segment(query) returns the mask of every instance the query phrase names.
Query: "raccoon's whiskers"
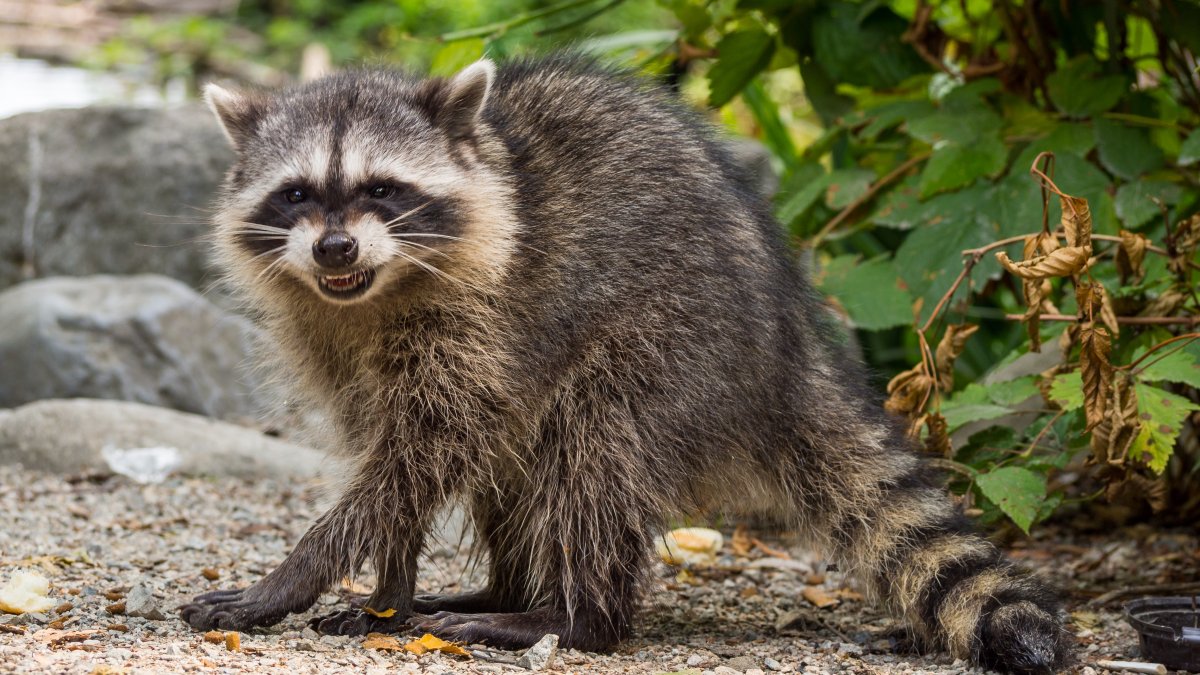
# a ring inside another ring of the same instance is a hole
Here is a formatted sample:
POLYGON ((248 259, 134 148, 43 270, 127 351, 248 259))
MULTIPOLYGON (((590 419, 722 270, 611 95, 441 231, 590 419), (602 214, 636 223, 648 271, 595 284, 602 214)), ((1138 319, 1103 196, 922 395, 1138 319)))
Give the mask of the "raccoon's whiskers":
POLYGON ((404 219, 420 211, 432 203, 432 199, 391 220, 384 224, 384 227, 390 230, 396 225, 401 224, 404 219))
POLYGON ((403 236, 394 236, 397 243, 403 246, 409 246, 425 250, 444 257, 451 257, 446 253, 428 246, 405 240, 403 236))

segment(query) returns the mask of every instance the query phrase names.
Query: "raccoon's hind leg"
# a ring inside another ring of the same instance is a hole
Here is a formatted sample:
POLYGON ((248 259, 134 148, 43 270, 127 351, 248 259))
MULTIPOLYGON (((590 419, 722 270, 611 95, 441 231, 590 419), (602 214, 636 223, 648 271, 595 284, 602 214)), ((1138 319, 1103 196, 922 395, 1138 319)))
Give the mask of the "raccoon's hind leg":
POLYGON ((994 546, 976 534, 935 483, 927 466, 908 450, 908 440, 881 414, 866 413, 854 420, 829 423, 812 434, 838 447, 799 455, 797 463, 789 472, 792 492, 800 499, 802 517, 827 534, 825 539, 836 561, 858 578, 874 596, 906 620, 916 637, 930 646, 942 646, 955 655, 989 668, 1020 673, 1050 673, 1061 669, 1070 659, 1069 637, 1060 624, 1058 598, 1037 579, 1013 567, 994 546))

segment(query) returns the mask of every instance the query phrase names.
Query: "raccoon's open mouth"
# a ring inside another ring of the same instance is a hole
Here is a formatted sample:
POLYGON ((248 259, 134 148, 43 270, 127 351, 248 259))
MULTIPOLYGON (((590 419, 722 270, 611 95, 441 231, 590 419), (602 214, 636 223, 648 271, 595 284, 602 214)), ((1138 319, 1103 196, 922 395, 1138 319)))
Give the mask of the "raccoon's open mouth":
POLYGON ((317 277, 319 287, 326 296, 339 299, 349 299, 357 297, 365 293, 375 280, 376 274, 374 268, 365 270, 360 270, 343 275, 330 275, 317 277))

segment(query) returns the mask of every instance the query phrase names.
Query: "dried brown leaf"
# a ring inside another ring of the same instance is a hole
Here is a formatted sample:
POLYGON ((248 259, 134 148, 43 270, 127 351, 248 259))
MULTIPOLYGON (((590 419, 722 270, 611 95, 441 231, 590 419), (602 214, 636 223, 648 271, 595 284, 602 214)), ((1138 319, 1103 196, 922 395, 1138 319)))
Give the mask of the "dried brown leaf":
POLYGON ((222 644, 225 638, 223 631, 213 630, 203 633, 203 641, 214 644, 222 644))
POLYGON ((1093 429, 1091 442, 1092 452, 1090 463, 1118 466, 1124 465, 1128 452, 1140 429, 1141 423, 1138 412, 1138 399, 1130 377, 1119 377, 1113 382, 1112 395, 1104 420, 1093 429))
POLYGON ((885 409, 893 414, 912 417, 919 413, 935 384, 934 379, 927 374, 923 364, 918 364, 911 369, 895 376, 889 383, 887 389, 889 397, 885 403, 885 409))
POLYGON ((1121 229, 1120 234, 1121 241, 1118 248, 1116 258, 1116 265, 1122 285, 1140 283, 1146 272, 1144 265, 1144 261, 1149 241, 1144 235, 1121 229))
POLYGON ((996 252, 996 258, 1007 271, 1023 279, 1042 279, 1050 277, 1064 277, 1076 275, 1085 269, 1091 254, 1091 247, 1072 247, 1059 248, 1048 254, 1028 260, 1013 262, 1004 251, 996 252))
POLYGON ((736 555, 744 557, 749 555, 753 546, 747 527, 744 523, 737 526, 731 538, 731 548, 736 555))
POLYGON ((805 586, 802 592, 803 598, 813 605, 819 608, 826 608, 838 605, 841 601, 829 593, 819 586, 805 586))
POLYGON ((439 651, 443 653, 464 656, 470 656, 469 652, 458 645, 441 639, 431 634, 427 633, 420 638, 403 645, 404 649, 414 654, 419 655, 432 651, 439 651))
POLYGON ((1061 223, 1065 233, 1068 247, 1090 248, 1091 244, 1092 224, 1092 219, 1089 205, 1086 199, 1066 195, 1062 195, 1060 199, 1062 210, 1062 216, 1061 223))
POLYGON ((1083 386, 1085 415, 1089 431, 1103 421, 1111 394, 1112 379, 1114 370, 1109 361, 1111 350, 1111 338, 1107 330, 1091 321, 1081 325, 1080 338, 1080 368, 1083 386))
POLYGON ((951 457, 953 453, 952 445, 948 432, 948 425, 945 418, 940 414, 934 413, 926 416, 925 422, 928 432, 925 441, 925 450, 930 454, 942 457, 951 457))
POLYGON ((379 633, 369 633, 362 644, 363 649, 372 649, 386 651, 401 651, 406 648, 395 637, 379 633))
POLYGON ((937 365, 937 378, 938 384, 943 391, 952 391, 954 382, 953 371, 954 363, 964 350, 967 339, 978 330, 978 325, 970 324, 953 324, 948 326, 936 349, 935 356, 935 361, 937 365))
POLYGON ((1185 277, 1192 257, 1200 243, 1200 213, 1178 223, 1168 242, 1169 259, 1168 264, 1169 270, 1178 277, 1185 277))
POLYGON ((1189 297, 1183 292, 1174 287, 1159 294, 1157 298, 1145 305, 1139 315, 1149 317, 1158 317, 1173 316, 1177 311, 1186 301, 1189 297))

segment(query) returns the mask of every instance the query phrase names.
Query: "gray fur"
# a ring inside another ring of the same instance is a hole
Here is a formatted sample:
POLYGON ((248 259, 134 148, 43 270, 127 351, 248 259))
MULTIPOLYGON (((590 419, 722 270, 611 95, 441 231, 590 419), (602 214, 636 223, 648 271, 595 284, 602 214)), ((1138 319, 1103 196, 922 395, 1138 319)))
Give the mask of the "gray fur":
POLYGON ((522 647, 553 631, 567 648, 604 649, 626 636, 649 566, 652 539, 674 518, 714 513, 763 514, 792 523, 910 624, 917 636, 979 662, 1031 673, 1055 667, 1067 657, 1054 599, 1038 582, 1015 571, 964 525, 864 384, 862 369, 843 350, 766 204, 751 191, 707 126, 665 94, 630 76, 570 56, 473 67, 455 79, 422 81, 392 72, 350 72, 270 96, 215 93, 214 106, 240 151, 216 219, 221 259, 272 337, 268 350, 302 397, 334 414, 346 454, 358 466, 335 506, 314 525, 279 568, 250 589, 200 596, 183 614, 196 627, 246 628, 306 609, 330 584, 372 560, 380 578, 369 608, 398 610, 393 620, 350 609, 317 622, 322 631, 351 634, 415 624, 446 638, 522 647), (413 596, 416 559, 436 510, 456 496, 469 502, 492 565, 490 588, 464 597, 413 596), (359 239, 376 281, 351 299, 323 296, 313 279, 325 273, 303 254, 314 239, 336 229, 359 239), (1040 625, 1034 636, 979 645, 1009 625, 1040 625), (281 191, 300 184, 314 198, 290 206, 278 200, 281 191), (372 184, 391 181, 403 187, 385 201, 366 196, 372 184))

